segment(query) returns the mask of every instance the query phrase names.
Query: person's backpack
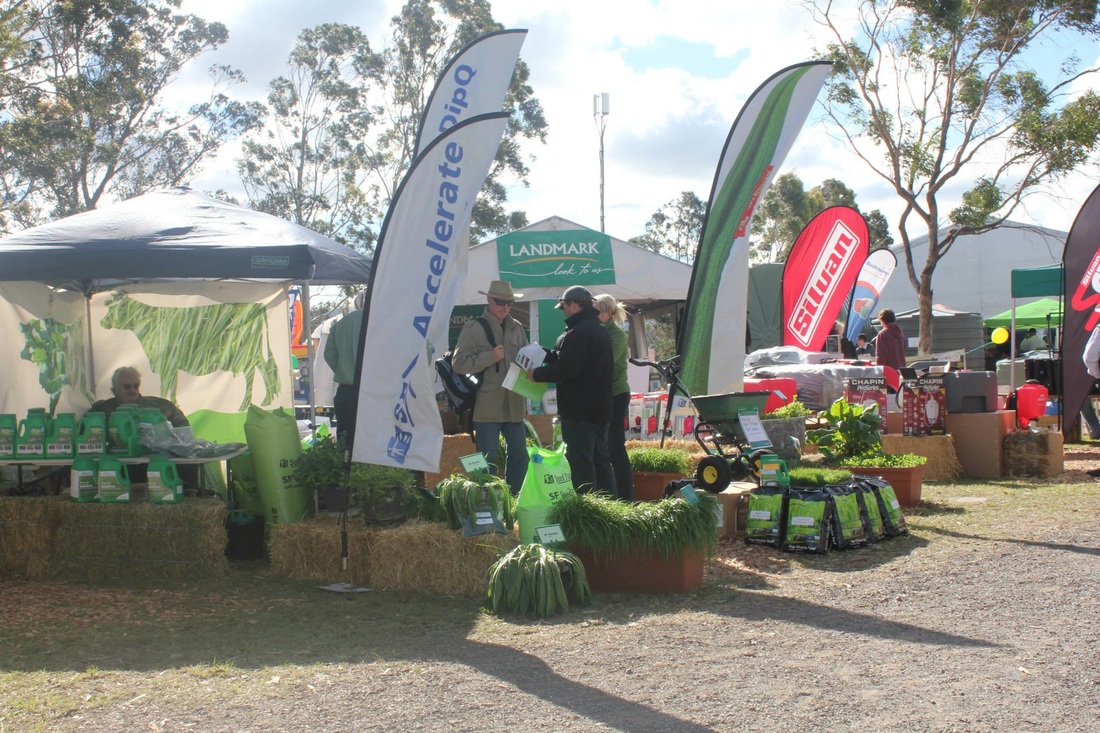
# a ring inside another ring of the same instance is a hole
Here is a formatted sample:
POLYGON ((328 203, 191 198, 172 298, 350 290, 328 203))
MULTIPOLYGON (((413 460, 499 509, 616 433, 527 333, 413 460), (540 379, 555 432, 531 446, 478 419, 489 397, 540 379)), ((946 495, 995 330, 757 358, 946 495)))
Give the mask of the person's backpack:
MULTIPOLYGON (((435 359, 435 367, 447 396, 454 405, 457 413, 461 416, 472 411, 475 406, 481 375, 466 375, 454 371, 452 363, 453 351, 447 351, 442 358, 435 359)), ((484 330, 491 348, 495 348, 496 342, 490 325, 482 316, 474 319, 480 323, 484 330)))

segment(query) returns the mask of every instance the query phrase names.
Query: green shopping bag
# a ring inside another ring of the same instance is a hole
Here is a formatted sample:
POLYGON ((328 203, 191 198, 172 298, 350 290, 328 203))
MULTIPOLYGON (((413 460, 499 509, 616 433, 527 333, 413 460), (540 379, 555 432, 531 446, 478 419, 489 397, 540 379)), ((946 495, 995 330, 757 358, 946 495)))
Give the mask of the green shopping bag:
POLYGON ((534 446, 528 446, 529 464, 526 477, 517 500, 516 511, 521 544, 537 543, 536 528, 549 524, 548 517, 555 504, 564 497, 575 493, 572 483, 570 469, 565 457, 565 445, 561 444, 557 450, 548 450, 534 446))

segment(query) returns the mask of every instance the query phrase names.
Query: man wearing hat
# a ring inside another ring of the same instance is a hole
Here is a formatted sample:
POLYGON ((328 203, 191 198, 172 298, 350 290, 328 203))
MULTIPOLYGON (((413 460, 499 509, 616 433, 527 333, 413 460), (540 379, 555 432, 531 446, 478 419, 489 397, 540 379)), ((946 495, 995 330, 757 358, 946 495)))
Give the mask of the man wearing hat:
POLYGON ((534 381, 556 383, 559 418, 574 486, 580 491, 601 490, 616 496, 616 486, 608 449, 607 438, 612 412, 612 383, 613 361, 610 338, 594 307, 592 294, 584 287, 572 286, 563 293, 556 306, 565 316, 566 330, 559 338, 553 351, 548 352, 546 365, 530 369, 527 375, 534 381))
POLYGON ((528 342, 522 325, 510 315, 515 300, 522 297, 522 293, 514 293, 509 282, 494 280, 487 291, 478 291, 487 298, 487 307, 480 317, 467 321, 460 334, 452 359, 452 368, 462 374, 479 375, 479 386, 473 414, 476 449, 485 455, 488 463, 498 469, 499 436, 504 435, 506 446, 505 478, 513 495, 518 494, 525 477, 528 461, 524 421, 526 413, 525 398, 502 386, 510 364, 515 362, 518 353, 528 342))

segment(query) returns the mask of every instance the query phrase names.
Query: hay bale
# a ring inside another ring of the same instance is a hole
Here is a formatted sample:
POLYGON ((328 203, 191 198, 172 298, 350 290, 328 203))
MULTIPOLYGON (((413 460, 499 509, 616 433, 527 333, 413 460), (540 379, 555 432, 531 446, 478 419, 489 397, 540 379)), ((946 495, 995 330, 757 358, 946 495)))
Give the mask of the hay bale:
POLYGON ((296 579, 326 583, 347 582, 357 586, 370 586, 372 580, 371 565, 372 541, 378 530, 365 527, 361 517, 349 518, 348 533, 348 570, 343 570, 341 555, 341 522, 339 517, 317 517, 300 522, 277 524, 271 528, 268 550, 272 571, 296 579))
POLYGON ((0 578, 36 580, 48 577, 52 571, 51 557, 60 521, 60 512, 65 500, 59 497, 0 497, 0 578))
POLYGON ((887 434, 882 436, 882 446, 885 453, 892 455, 911 453, 923 456, 927 458, 923 480, 932 481, 954 481, 962 475, 962 467, 955 449, 954 440, 951 435, 937 436, 910 436, 887 434))
POLYGON ((488 568, 503 554, 520 543, 515 536, 494 534, 465 538, 458 532, 447 529, 444 524, 413 521, 396 527, 380 530, 375 537, 373 547, 372 577, 375 589, 413 591, 442 595, 483 596, 486 590, 488 568))
POLYGON ((1064 470, 1064 451, 1063 436, 1057 432, 1014 432, 1006 434, 1003 440, 1004 462, 1004 472, 1006 476, 1049 478, 1060 476, 1064 470))
POLYGON ((189 499, 179 504, 119 503, 112 504, 60 502, 60 522, 53 556, 57 574, 67 578, 90 581, 109 580, 157 580, 165 578, 189 578, 223 574, 229 569, 225 553, 227 538, 225 527, 227 512, 223 500, 212 499, 189 499))

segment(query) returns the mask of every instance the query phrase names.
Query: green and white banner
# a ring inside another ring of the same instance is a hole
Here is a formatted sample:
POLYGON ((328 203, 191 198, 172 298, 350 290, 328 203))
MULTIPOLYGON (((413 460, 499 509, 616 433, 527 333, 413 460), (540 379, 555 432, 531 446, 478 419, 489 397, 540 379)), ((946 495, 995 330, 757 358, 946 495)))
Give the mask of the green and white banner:
POLYGON ((716 174, 702 231, 678 343, 681 360, 681 382, 689 395, 725 393, 742 389, 747 314, 749 225, 754 211, 802 127, 831 67, 828 62, 809 62, 789 67, 772 76, 750 96, 730 131, 716 174))
POLYGON ((564 288, 574 285, 603 285, 615 283, 615 267, 610 238, 607 234, 590 230, 513 232, 497 238, 498 267, 501 279, 508 281, 518 290, 528 287, 559 287, 564 288))

